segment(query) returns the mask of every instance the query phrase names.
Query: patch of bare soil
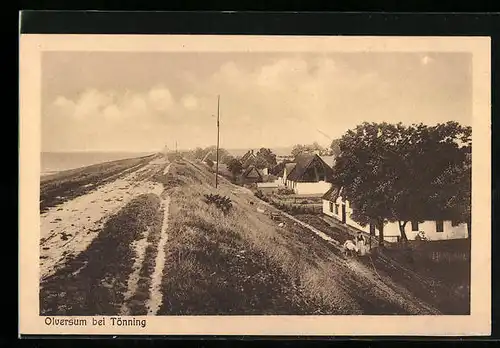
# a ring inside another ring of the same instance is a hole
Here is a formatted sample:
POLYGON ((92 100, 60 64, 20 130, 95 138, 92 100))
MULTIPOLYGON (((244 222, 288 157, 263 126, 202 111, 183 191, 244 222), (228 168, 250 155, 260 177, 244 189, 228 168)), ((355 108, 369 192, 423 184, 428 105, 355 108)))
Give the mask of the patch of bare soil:
POLYGON ((61 172, 53 175, 42 177, 40 185, 40 210, 42 213, 46 211, 50 208, 82 195, 89 193, 103 185, 112 181, 124 175, 135 171, 147 165, 153 158, 153 155, 144 157, 114 161, 61 172))
POLYGON ((150 268, 147 273, 151 282, 150 287, 150 294, 146 305, 147 315, 156 315, 165 297, 169 295, 168 293, 162 293, 161 284, 166 260, 165 247, 168 237, 167 231, 168 227, 169 212, 170 198, 168 197, 162 200, 163 221, 160 235, 155 240, 150 242, 151 249, 152 253, 156 254, 156 257, 154 261, 154 269, 150 268))
POLYGON ((135 197, 142 194, 149 193, 161 194, 163 189, 160 184, 145 180, 137 180, 137 175, 143 175, 144 170, 155 172, 163 168, 151 164, 135 172, 130 173, 101 186, 93 191, 62 203, 56 207, 48 208, 40 217, 40 278, 44 279, 55 272, 67 262, 68 258, 76 257, 79 253, 86 249, 102 229, 109 216, 116 213, 135 197))
POLYGON ((128 279, 133 270, 135 256, 133 246, 133 242, 143 238, 143 233, 154 226, 160 207, 160 198, 154 194, 143 194, 131 201, 107 221, 101 230, 86 249, 77 256, 69 259, 63 267, 40 283, 40 315, 118 315, 124 302, 128 279))

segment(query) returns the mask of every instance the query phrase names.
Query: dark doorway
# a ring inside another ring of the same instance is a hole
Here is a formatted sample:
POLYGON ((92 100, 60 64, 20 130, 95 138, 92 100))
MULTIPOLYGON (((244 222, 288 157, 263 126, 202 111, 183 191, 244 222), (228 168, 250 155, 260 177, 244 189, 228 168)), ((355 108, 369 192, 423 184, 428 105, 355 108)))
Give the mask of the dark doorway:
POLYGON ((346 223, 346 208, 345 204, 342 204, 342 223, 346 223))

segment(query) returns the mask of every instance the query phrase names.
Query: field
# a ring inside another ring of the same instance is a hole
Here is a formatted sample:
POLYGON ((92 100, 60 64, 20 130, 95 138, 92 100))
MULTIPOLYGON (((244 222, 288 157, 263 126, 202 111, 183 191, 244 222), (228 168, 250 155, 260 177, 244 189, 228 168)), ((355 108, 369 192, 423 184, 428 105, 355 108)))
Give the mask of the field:
MULTIPOLYGON (((408 314, 412 315, 467 312, 468 298, 463 297, 459 306, 452 295, 445 303, 428 276, 411 269, 401 272, 405 264, 397 259, 400 250, 390 250, 370 258, 345 258, 338 247, 324 240, 290 218, 280 214, 278 221, 272 218, 271 213, 279 215, 280 211, 261 200, 248 189, 234 185, 221 176, 216 190, 213 175, 204 165, 183 160, 155 156, 122 163, 116 177, 95 175, 92 184, 108 181, 95 190, 74 196, 69 192, 42 215, 41 266, 40 312, 45 315, 116 315, 201 315, 214 314, 237 315, 278 314, 408 314), (206 199, 209 194, 228 198, 231 204, 227 211, 220 208, 224 205, 206 199)), ((333 229, 314 214, 304 215, 298 212, 294 215, 339 240, 350 237, 346 231, 333 229)), ((64 177, 64 182, 74 182, 95 172, 89 167, 64 177)), ((53 191, 46 191, 46 196, 49 202, 53 191)), ((455 284, 462 284, 463 279, 458 277, 455 284)), ((457 262, 454 267, 463 267, 463 263, 457 262)), ((115 172, 111 168, 104 173, 115 172)))

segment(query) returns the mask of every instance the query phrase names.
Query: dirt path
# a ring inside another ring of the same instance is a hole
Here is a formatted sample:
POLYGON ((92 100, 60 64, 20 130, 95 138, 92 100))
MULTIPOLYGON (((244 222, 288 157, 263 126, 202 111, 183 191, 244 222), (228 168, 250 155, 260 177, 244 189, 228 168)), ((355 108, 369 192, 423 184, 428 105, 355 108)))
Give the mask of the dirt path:
POLYGON ((140 272, 145 259, 146 251, 148 244, 147 239, 150 232, 150 228, 144 232, 141 239, 134 241, 132 247, 136 256, 133 267, 133 271, 128 280, 127 285, 127 291, 124 295, 124 302, 119 313, 124 316, 130 315, 130 311, 129 302, 136 292, 137 290, 140 277, 140 272))
MULTIPOLYGON (((164 217, 162 226, 157 255, 155 261, 155 268, 152 277, 152 281, 150 291, 150 295, 146 307, 148 310, 148 315, 156 315, 163 301, 163 295, 161 291, 161 282, 162 280, 166 257, 165 252, 165 247, 168 237, 167 233, 170 201, 170 197, 166 196, 162 202, 162 208, 164 213, 164 217)), ((166 175, 170 171, 171 163, 164 170, 163 174, 166 175)))
POLYGON ((144 193, 152 193, 161 194, 163 188, 161 184, 145 180, 137 180, 146 172, 156 170, 166 162, 150 162, 144 167, 117 179, 87 194, 75 198, 50 209, 41 215, 40 242, 40 276, 42 280, 54 273, 59 267, 64 265, 68 259, 75 257, 87 248, 102 228, 108 217, 113 215, 126 205, 133 198, 144 193))
POLYGON ((148 308, 148 315, 156 315, 163 301, 164 294, 162 294, 161 289, 161 282, 162 280, 166 257, 165 252, 165 247, 168 237, 167 233, 168 223, 168 219, 170 200, 168 196, 162 203, 164 213, 164 217, 160 240, 159 243, 157 256, 155 262, 155 268, 153 273, 149 299, 146 308, 148 308))

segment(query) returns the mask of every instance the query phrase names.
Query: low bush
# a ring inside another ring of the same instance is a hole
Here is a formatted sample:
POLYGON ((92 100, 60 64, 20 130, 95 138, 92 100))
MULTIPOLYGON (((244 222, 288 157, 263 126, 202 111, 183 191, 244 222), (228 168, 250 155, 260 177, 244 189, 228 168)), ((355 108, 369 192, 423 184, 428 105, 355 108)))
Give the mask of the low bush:
POLYGON ((277 193, 277 194, 282 195, 289 195, 294 194, 294 191, 288 188, 278 188, 277 193))
POLYGON ((213 204, 225 214, 228 214, 232 207, 232 203, 230 198, 225 196, 221 196, 217 194, 216 195, 210 194, 205 194, 205 202, 208 204, 213 204))

